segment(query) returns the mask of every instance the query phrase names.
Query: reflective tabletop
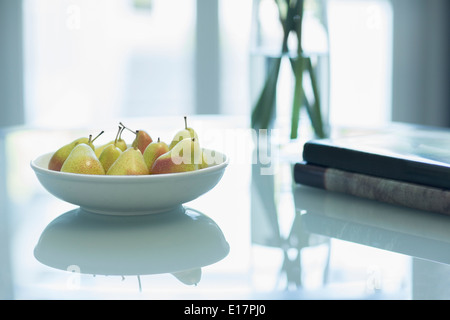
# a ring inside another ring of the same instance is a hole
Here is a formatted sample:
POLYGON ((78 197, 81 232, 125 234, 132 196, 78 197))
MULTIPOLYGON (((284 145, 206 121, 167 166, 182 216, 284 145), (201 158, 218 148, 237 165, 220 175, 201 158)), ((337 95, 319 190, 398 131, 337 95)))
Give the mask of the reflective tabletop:
MULTIPOLYGON (((266 299, 275 300, 310 299, 450 299, 450 216, 418 211, 295 184, 292 179, 292 165, 301 158, 302 143, 286 151, 282 145, 276 145, 282 152, 270 152, 269 161, 262 161, 267 154, 259 153, 255 157, 254 136, 245 118, 197 116, 191 121, 204 145, 224 152, 231 160, 220 182, 209 192, 175 210, 147 215, 115 216, 91 213, 54 197, 41 186, 30 166, 31 160, 89 132, 92 128, 54 129, 19 127, 0 130, 0 299, 219 299, 266 299)), ((130 126, 151 128, 167 140, 179 128, 171 118, 155 119, 126 119, 130 126)), ((104 125, 115 131, 116 123, 104 125)))

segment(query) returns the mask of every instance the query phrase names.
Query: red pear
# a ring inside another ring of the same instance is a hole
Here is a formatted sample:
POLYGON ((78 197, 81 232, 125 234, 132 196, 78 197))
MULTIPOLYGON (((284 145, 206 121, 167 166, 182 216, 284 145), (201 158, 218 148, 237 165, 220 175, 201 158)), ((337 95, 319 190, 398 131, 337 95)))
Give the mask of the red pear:
POLYGON ((136 135, 136 137, 132 143, 131 147, 135 147, 138 148, 141 152, 143 154, 148 145, 153 141, 151 137, 146 131, 142 130, 138 130, 134 131, 126 127, 121 123, 119 124, 136 135))

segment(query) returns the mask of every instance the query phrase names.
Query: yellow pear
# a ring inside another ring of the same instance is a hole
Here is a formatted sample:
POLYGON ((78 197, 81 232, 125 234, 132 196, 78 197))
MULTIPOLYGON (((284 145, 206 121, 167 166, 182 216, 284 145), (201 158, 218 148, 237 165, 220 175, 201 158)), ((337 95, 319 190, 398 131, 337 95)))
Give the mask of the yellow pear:
POLYGON ((118 158, 122 152, 123 151, 114 144, 110 144, 103 150, 99 158, 99 160, 101 163, 105 171, 108 171, 109 169, 112 165, 118 158))
POLYGON ((151 169, 156 159, 163 154, 169 151, 169 149, 168 145, 164 142, 160 141, 160 140, 159 136, 157 141, 154 141, 148 145, 143 154, 145 163, 146 163, 149 170, 149 173, 151 173, 151 169))
POLYGON ((152 167, 151 172, 152 174, 173 173, 180 172, 193 171, 198 170, 199 166, 202 162, 201 150, 199 144, 195 138, 187 138, 182 140, 171 149, 171 150, 157 158, 152 167))
POLYGON ((213 150, 206 149, 202 149, 202 161, 200 165, 199 164, 199 169, 201 169, 209 167, 223 162, 224 160, 223 155, 219 154, 218 154, 213 150))
POLYGON ((104 169, 96 156, 94 151, 90 145, 82 143, 74 147, 61 168, 61 172, 77 173, 82 174, 94 174, 98 175, 105 174, 104 169))
POLYGON ((116 134, 116 139, 109 142, 103 145, 99 146, 95 148, 95 152, 98 158, 100 158, 100 156, 104 149, 110 145, 115 144, 115 146, 122 150, 120 151, 125 151, 128 147, 125 141, 121 136, 123 131, 126 128, 119 126, 118 136, 118 138, 116 134))
POLYGON ((136 147, 131 147, 126 150, 120 154, 116 161, 110 167, 106 174, 109 175, 144 175, 149 173, 148 169, 143 156, 140 150, 136 147))
POLYGON ((112 144, 106 146, 101 153, 99 157, 99 159, 105 171, 106 172, 117 159, 119 157, 123 150, 119 147, 117 146, 119 139, 119 135, 123 129, 120 125, 117 133, 116 137, 112 144))
POLYGON ((202 161, 200 165, 199 164, 199 169, 207 168, 209 166, 210 162, 211 161, 209 156, 202 150, 202 161))
POLYGON ((95 148, 93 142, 104 132, 102 131, 96 138, 92 139, 92 134, 88 137, 82 137, 75 140, 63 146, 56 151, 52 156, 50 160, 48 165, 48 169, 56 171, 60 171, 65 161, 68 157, 72 150, 78 145, 82 143, 89 145, 94 150, 95 148))
POLYGON ((192 128, 188 127, 187 122, 187 118, 185 115, 184 120, 185 124, 185 128, 179 131, 175 134, 173 139, 169 146, 169 149, 171 149, 178 143, 182 140, 186 138, 195 138, 198 142, 198 137, 196 132, 192 128))

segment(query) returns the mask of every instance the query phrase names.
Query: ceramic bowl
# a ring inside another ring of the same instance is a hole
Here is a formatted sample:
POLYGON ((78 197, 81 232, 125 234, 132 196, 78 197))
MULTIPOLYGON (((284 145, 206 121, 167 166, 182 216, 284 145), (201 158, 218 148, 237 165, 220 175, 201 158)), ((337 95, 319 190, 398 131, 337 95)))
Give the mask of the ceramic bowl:
POLYGON ((221 179, 228 164, 228 157, 216 151, 216 159, 223 159, 219 163, 196 171, 166 174, 134 176, 118 176, 77 174, 48 170, 48 163, 53 153, 48 153, 40 156, 31 162, 31 166, 43 187, 50 193, 60 199, 80 207, 87 211, 111 215, 137 215, 169 211, 197 198, 214 188, 221 179))

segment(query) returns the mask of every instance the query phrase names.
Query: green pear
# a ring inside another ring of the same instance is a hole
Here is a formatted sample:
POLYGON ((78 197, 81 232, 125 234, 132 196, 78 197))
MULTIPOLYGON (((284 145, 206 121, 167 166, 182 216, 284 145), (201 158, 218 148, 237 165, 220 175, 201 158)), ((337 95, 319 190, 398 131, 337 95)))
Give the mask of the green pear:
POLYGON ((199 169, 201 169, 209 167, 223 162, 224 160, 223 155, 219 154, 218 154, 213 150, 206 149, 202 149, 202 161, 200 165, 199 164, 199 169))
POLYGON ((133 141, 131 146, 137 148, 141 151, 142 155, 144 153, 147 146, 153 141, 151 137, 146 131, 142 130, 138 130, 134 131, 126 127, 121 123, 120 123, 122 126, 128 130, 136 135, 135 139, 133 141))
POLYGON ((188 127, 187 122, 187 118, 185 115, 184 120, 185 124, 185 128, 177 132, 174 137, 172 141, 169 146, 169 149, 172 149, 177 143, 186 138, 195 138, 198 142, 198 137, 196 132, 192 128, 188 127))
POLYGON ((83 174, 93 174, 100 175, 105 174, 104 169, 96 156, 92 146, 84 143, 81 143, 74 147, 61 168, 61 172, 65 172, 83 174))
POLYGON ((99 157, 100 162, 101 162, 103 167, 106 173, 111 166, 114 162, 115 162, 122 152, 122 149, 117 146, 119 137, 120 134, 123 129, 120 125, 117 133, 116 137, 112 144, 106 146, 101 153, 99 157))
POLYGON ((52 156, 50 160, 48 165, 48 169, 56 171, 60 171, 65 161, 73 149, 78 145, 82 143, 83 143, 87 144, 89 140, 88 138, 83 137, 77 139, 70 143, 65 145, 57 150, 52 156))
POLYGON ((109 175, 144 175, 149 173, 148 169, 143 156, 141 152, 137 147, 131 147, 126 150, 120 154, 116 161, 110 167, 106 174, 109 175))
POLYGON ((85 137, 79 138, 65 145, 57 150, 52 156, 50 160, 48 165, 48 169, 56 171, 60 171, 64 163, 70 154, 73 149, 78 145, 82 143, 89 145, 94 151, 95 149, 93 142, 104 132, 102 131, 96 138, 92 139, 92 135, 89 136, 89 138, 85 137))
POLYGON ((166 153, 157 158, 152 166, 151 173, 154 174, 173 173, 180 172, 193 171, 198 170, 199 166, 202 161, 201 151, 200 147, 196 138, 187 138, 182 140, 166 153))
POLYGON ((169 151, 169 149, 168 145, 164 142, 160 141, 160 140, 159 136, 156 142, 154 141, 148 145, 143 154, 144 160, 149 170, 149 174, 151 171, 153 164, 158 157, 165 153, 169 151))
POLYGON ((103 145, 99 146, 95 148, 95 152, 98 158, 100 158, 100 156, 104 149, 109 146, 115 144, 115 146, 122 150, 120 151, 125 151, 128 147, 125 141, 121 136, 123 131, 126 128, 119 126, 118 138, 116 135, 116 139, 109 142, 103 145))
POLYGON ((122 152, 123 151, 114 144, 110 144, 103 150, 99 158, 99 160, 101 163, 105 171, 108 171, 109 169, 112 165, 118 158, 122 152))
POLYGON ((209 164, 213 162, 210 159, 209 155, 207 154, 202 150, 202 161, 200 165, 199 164, 199 169, 201 169, 209 167, 209 164))

